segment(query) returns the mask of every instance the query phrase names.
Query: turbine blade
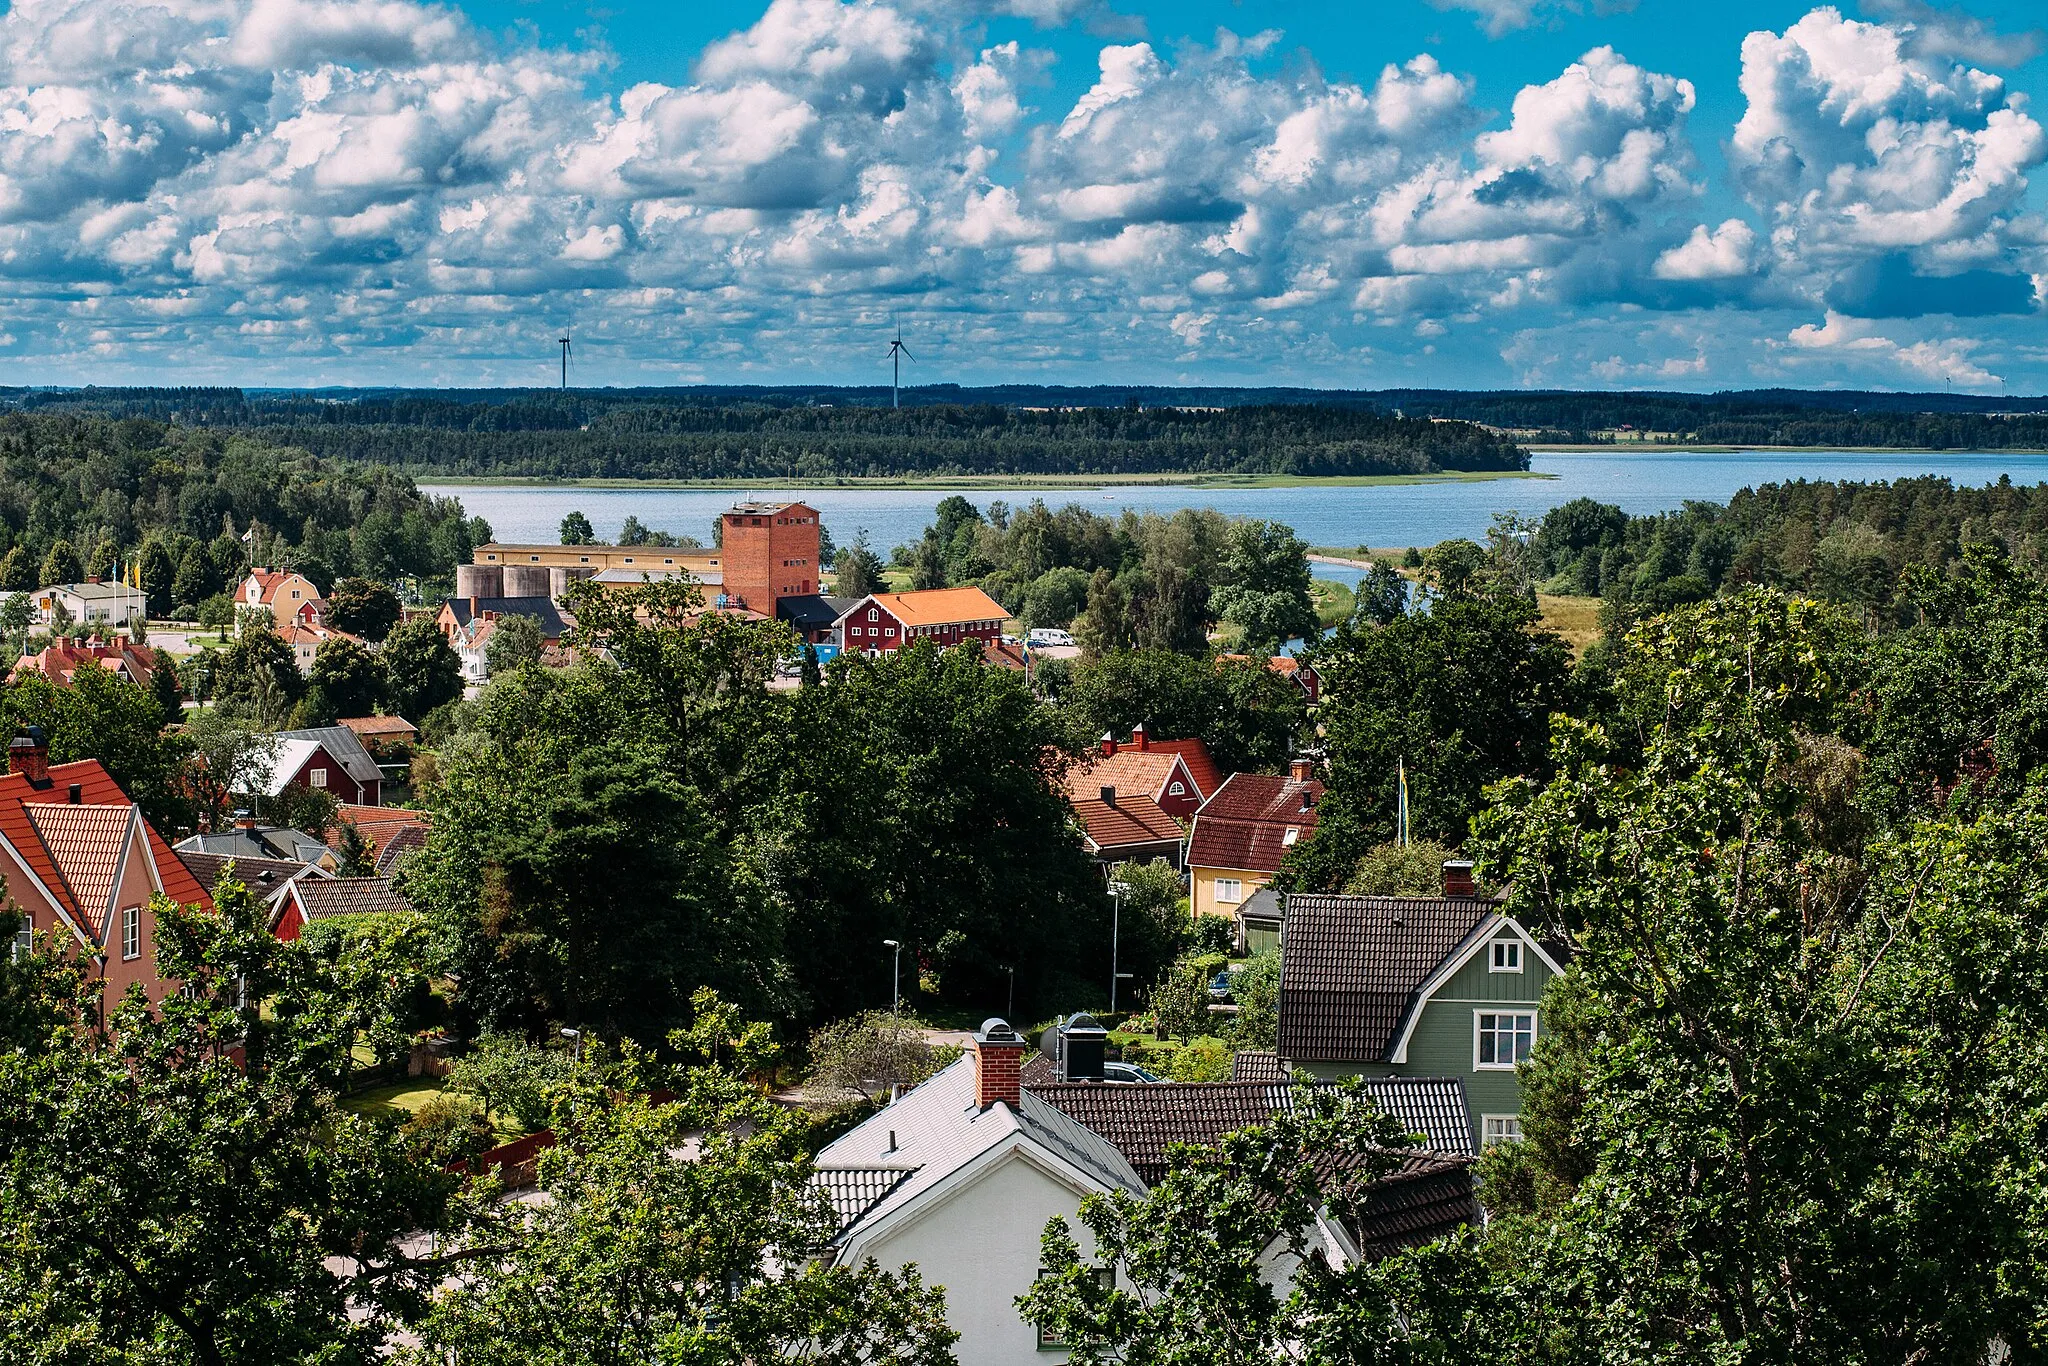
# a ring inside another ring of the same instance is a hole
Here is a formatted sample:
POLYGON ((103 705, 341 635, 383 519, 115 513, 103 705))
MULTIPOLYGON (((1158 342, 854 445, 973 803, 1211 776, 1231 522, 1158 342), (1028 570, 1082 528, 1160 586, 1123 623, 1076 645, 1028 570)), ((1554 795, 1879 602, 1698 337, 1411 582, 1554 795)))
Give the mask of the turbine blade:
POLYGON ((914 355, 908 350, 907 346, 903 346, 901 349, 904 356, 908 358, 914 359, 914 355))

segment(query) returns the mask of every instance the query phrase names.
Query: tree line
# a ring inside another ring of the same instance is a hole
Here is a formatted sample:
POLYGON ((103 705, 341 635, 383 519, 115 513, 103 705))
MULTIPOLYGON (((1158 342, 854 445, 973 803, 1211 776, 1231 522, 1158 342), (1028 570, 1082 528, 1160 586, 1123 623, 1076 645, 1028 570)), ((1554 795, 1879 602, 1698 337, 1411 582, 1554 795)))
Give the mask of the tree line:
POLYGON ((122 572, 139 575, 152 617, 193 616, 204 602, 231 594, 251 564, 291 565, 325 591, 341 578, 446 580, 491 533, 487 523, 465 517, 456 500, 423 496, 409 478, 392 470, 318 457, 248 435, 131 417, 16 412, 0 415, 0 592, 18 592, 95 575, 111 582, 122 572))

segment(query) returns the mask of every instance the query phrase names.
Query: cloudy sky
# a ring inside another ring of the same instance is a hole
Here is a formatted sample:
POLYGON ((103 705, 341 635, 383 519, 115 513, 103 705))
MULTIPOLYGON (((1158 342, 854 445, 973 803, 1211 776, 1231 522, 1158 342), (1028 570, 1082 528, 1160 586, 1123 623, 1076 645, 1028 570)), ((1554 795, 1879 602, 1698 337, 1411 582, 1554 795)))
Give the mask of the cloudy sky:
POLYGON ((14 0, 0 28, 0 383, 527 384, 551 382, 560 330, 574 331, 580 384, 885 380, 890 319, 901 317, 916 380, 1715 388, 1778 385, 2048 392, 2048 139, 2029 95, 2048 93, 2042 0, 1845 0, 1843 7, 1737 0, 680 0, 14 0))

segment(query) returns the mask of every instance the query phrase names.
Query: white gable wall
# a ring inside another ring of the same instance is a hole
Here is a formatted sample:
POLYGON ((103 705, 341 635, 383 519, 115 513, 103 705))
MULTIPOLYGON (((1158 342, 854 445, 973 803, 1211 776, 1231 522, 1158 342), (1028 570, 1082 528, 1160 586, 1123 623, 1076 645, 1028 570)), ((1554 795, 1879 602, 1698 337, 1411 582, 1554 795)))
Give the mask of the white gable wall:
POLYGON ((1065 1216, 1085 1256, 1093 1252, 1092 1238, 1077 1219, 1082 1196, 1023 1148, 1000 1152, 987 1167, 933 1192, 922 1214, 881 1232, 881 1236, 848 1249, 853 1258, 871 1257, 888 1270, 915 1262, 926 1283, 945 1286, 947 1320, 960 1335, 955 1351, 962 1366, 1029 1366, 1066 1360, 1066 1352, 1038 1349, 1036 1330, 1019 1315, 1014 1301, 1029 1290, 1038 1275, 1041 1235, 1049 1219, 1065 1216))

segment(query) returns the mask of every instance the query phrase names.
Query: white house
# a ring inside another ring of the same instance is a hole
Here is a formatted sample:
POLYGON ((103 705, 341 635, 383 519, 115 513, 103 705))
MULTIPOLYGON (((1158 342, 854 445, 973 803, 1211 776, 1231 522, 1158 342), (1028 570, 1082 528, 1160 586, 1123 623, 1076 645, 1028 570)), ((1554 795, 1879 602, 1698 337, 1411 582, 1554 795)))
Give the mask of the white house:
POLYGON ((51 624, 59 606, 71 622, 99 629, 118 629, 147 618, 146 593, 141 589, 118 583, 88 582, 44 587, 33 593, 34 615, 40 624, 51 624))
MULTIPOLYGON (((974 1038, 973 1051, 819 1152, 815 1170, 842 1223, 831 1252, 838 1262, 873 1260, 887 1269, 916 1265, 926 1282, 944 1287, 948 1321, 959 1334, 958 1359, 969 1366, 1017 1366, 1067 1359, 1018 1314, 1015 1302, 1038 1277, 1042 1229, 1054 1217, 1065 1217, 1085 1257, 1094 1247, 1077 1214, 1085 1196, 1119 1190, 1141 1194, 1168 1169, 1175 1142, 1205 1142, 1270 1117, 1293 1102, 1289 1081, 1143 1085, 1107 1084, 1099 1080, 1025 1084, 1026 1042, 1003 1021, 991 1018, 974 1038)), ((1354 1223, 1321 1216, 1305 1238, 1334 1268, 1432 1239, 1476 1218, 1464 1092, 1456 1079, 1380 1078, 1367 1085, 1372 1097, 1424 1143, 1373 1185, 1354 1223)), ((1297 1265, 1283 1240, 1261 1258, 1266 1277, 1278 1289, 1290 1281, 1297 1265)))
POLYGON ((830 1192, 844 1224, 833 1245, 834 1261, 857 1264, 869 1258, 888 1269, 915 1263, 927 1283, 944 1286, 948 1321, 959 1334, 958 1359, 973 1366, 1015 1366, 1064 1360, 1065 1353, 1042 1348, 1036 1330, 1020 1317, 1014 1303, 1038 1278, 1041 1232, 1053 1216, 1066 1216, 1085 1252, 1092 1249, 1077 1214, 1084 1196, 1118 1189, 1141 1194, 1144 1184, 1112 1144, 1020 1085, 1026 1042, 1001 1020, 989 1020, 966 1056, 822 1150, 816 1160, 818 1181, 830 1192))

